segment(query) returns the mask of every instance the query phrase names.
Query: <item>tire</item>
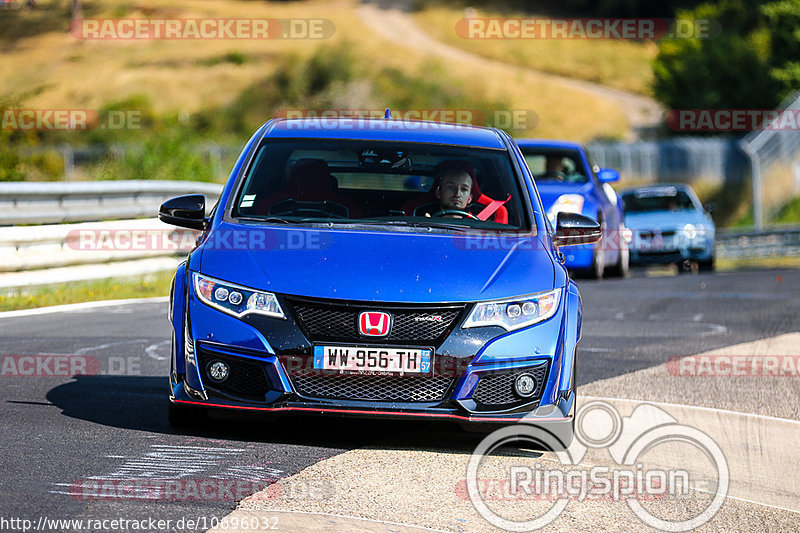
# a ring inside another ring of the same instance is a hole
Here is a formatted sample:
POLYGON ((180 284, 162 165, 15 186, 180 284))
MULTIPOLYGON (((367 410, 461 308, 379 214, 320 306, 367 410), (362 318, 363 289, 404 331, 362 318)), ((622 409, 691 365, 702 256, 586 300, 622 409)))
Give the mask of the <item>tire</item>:
POLYGON ((715 268, 715 257, 713 256, 708 260, 699 262, 698 267, 700 272, 713 272, 715 268))
POLYGON ((623 232, 621 228, 619 232, 620 245, 619 243, 620 248, 617 262, 609 269, 608 274, 612 277, 616 277, 625 278, 629 272, 630 266, 630 252, 628 247, 624 242, 623 232))
POLYGON ((605 271, 605 267, 604 262, 602 256, 602 252, 600 243, 596 243, 593 247, 593 253, 592 264, 588 273, 591 279, 599 280, 603 279, 605 271))
POLYGON ((178 405, 170 401, 168 404, 168 421, 171 427, 176 428, 183 428, 197 426, 205 419, 207 414, 205 410, 201 408, 178 405))

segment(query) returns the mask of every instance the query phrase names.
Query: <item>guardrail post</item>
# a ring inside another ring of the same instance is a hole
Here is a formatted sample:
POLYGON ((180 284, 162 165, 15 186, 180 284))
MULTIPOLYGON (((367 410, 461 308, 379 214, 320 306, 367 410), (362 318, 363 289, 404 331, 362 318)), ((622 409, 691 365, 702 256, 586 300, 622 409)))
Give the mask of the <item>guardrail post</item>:
POLYGON ((759 230, 763 229, 763 209, 762 186, 762 179, 760 162, 758 156, 747 142, 741 142, 740 146, 751 162, 752 205, 754 224, 755 229, 759 230))
POLYGON ((222 172, 221 164, 222 152, 221 148, 217 144, 212 142, 208 146, 210 160, 214 179, 217 179, 221 176, 222 172))
POLYGON ((59 151, 62 155, 64 160, 64 177, 65 181, 71 181, 74 177, 74 151, 69 143, 63 142, 58 147, 59 151))

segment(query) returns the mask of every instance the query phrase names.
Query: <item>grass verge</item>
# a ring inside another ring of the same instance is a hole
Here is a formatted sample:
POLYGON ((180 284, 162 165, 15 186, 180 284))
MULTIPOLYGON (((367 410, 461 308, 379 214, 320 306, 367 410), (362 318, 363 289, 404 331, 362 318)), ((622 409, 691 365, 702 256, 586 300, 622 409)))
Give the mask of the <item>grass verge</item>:
POLYGON ((93 281, 73 283, 66 283, 43 287, 15 289, 0 295, 0 311, 9 311, 84 302, 117 299, 142 298, 164 296, 168 296, 171 281, 174 273, 169 271, 133 278, 111 278, 93 281))
POLYGON ((800 268, 800 257, 794 257, 789 256, 785 257, 753 258, 718 258, 716 261, 716 269, 719 271, 730 271, 746 269, 785 268, 800 268))

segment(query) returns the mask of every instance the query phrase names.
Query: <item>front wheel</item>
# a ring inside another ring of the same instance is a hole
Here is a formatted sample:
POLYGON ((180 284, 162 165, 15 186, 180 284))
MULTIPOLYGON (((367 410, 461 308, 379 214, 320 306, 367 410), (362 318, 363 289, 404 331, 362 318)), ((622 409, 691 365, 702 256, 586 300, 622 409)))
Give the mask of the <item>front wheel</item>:
POLYGON ((615 277, 619 277, 623 278, 627 276, 630 268, 630 251, 624 240, 624 233, 620 229, 619 236, 620 241, 619 246, 619 252, 617 261, 609 270, 609 275, 615 277))
POLYGON ((602 251, 602 247, 601 243, 595 243, 593 247, 593 253, 592 264, 589 271, 590 277, 597 280, 601 280, 603 278, 605 271, 604 257, 602 251))
POLYGON ((704 261, 699 262, 698 267, 700 272, 713 272, 715 267, 715 259, 713 256, 709 259, 704 261))

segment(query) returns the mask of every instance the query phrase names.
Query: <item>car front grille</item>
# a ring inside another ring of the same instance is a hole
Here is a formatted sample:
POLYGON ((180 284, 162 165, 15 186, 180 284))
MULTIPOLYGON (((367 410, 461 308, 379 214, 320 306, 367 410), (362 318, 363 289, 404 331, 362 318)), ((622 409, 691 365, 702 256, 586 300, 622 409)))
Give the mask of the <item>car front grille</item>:
POLYGON ((312 398, 364 401, 431 402, 443 401, 454 377, 448 376, 339 375, 324 375, 316 371, 296 372, 291 378, 293 384, 298 394, 312 398))
POLYGON ((264 396, 270 389, 269 382, 262 366, 257 362, 199 348, 197 352, 199 367, 202 373, 205 387, 213 391, 218 391, 228 395, 254 400, 264 400, 264 396), (228 365, 230 369, 229 377, 221 383, 213 382, 208 373, 208 367, 216 360, 222 361, 228 365))
POLYGON ((543 362, 535 366, 517 370, 513 372, 493 373, 487 373, 482 375, 472 397, 481 409, 507 409, 519 405, 539 400, 543 391, 547 375, 548 363, 543 362), (535 392, 531 397, 522 398, 515 393, 514 384, 518 376, 524 373, 532 374, 537 383, 535 392))
POLYGON ((364 304, 352 305, 287 298, 303 329, 310 341, 350 341, 367 340, 371 343, 406 343, 414 345, 440 343, 450 331, 464 309, 464 305, 444 306, 395 306, 382 304, 376 305, 364 304), (362 311, 382 311, 393 315, 393 324, 387 337, 365 337, 360 334, 358 328, 358 317, 362 311))

